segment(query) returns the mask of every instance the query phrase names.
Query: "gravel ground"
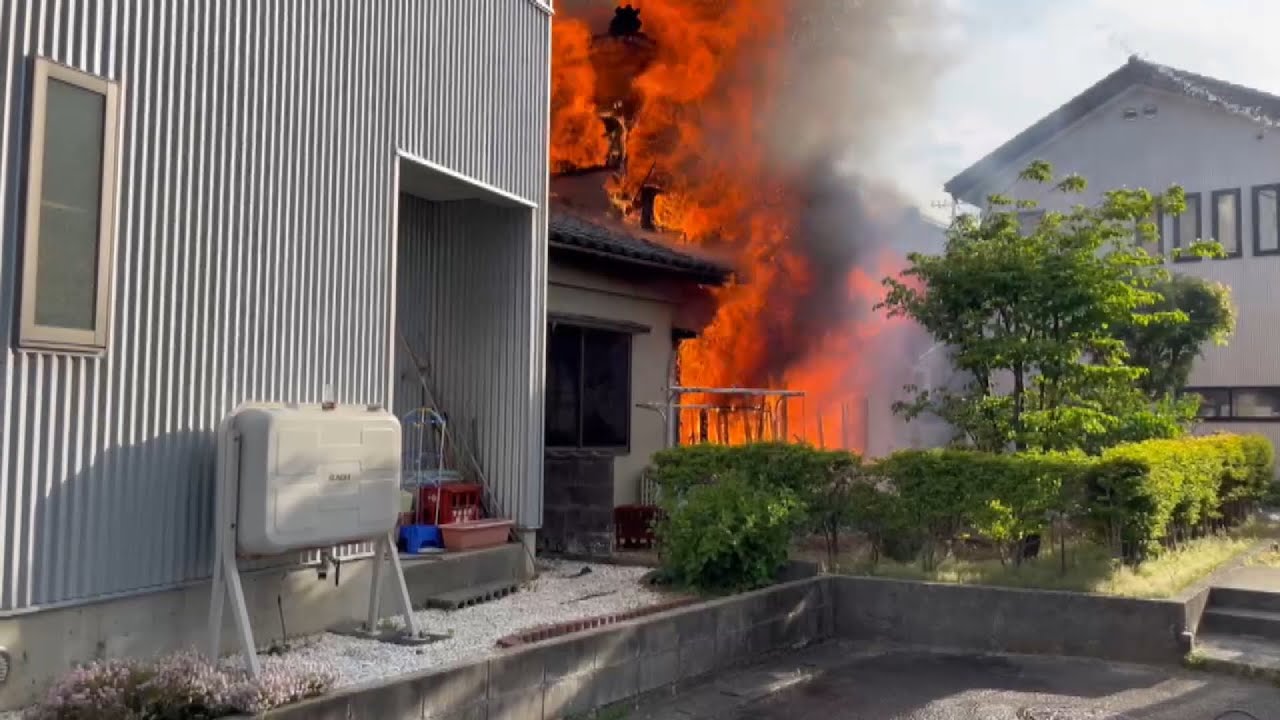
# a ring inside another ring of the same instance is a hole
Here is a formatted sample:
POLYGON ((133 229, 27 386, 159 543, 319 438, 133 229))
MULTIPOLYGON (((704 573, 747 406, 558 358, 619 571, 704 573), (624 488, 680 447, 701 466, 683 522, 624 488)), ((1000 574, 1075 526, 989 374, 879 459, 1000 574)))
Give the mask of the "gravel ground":
MULTIPOLYGON (((262 656, 263 665, 295 665, 334 671, 338 688, 480 658, 497 652, 496 641, 506 635, 544 625, 641 608, 669 600, 673 596, 653 591, 638 581, 648 568, 548 561, 539 561, 540 575, 521 591, 505 598, 454 611, 427 610, 414 613, 420 629, 431 633, 452 635, 448 639, 415 648, 328 634, 298 640, 294 649, 281 656, 262 656), (580 570, 589 566, 592 572, 579 576, 580 570)), ((0 712, 0 720, 18 720, 21 711, 0 712)))
POLYGON ((302 663, 329 669, 337 674, 339 687, 476 659, 496 652, 496 641, 501 637, 538 626, 640 608, 670 599, 670 595, 653 591, 637 582, 648 569, 590 564, 591 573, 578 577, 584 563, 541 562, 539 577, 521 591, 501 599, 454 611, 425 610, 414 614, 421 630, 452 636, 448 639, 415 648, 328 634, 308 639, 302 646, 282 656, 263 658, 264 665, 302 663))

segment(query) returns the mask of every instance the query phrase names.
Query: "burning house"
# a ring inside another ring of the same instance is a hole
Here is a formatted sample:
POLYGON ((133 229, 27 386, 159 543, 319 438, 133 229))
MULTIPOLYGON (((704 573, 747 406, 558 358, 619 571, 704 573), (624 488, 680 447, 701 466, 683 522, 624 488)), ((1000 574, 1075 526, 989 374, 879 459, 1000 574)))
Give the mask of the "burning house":
MULTIPOLYGON (((906 427, 890 410, 907 385, 940 383, 945 358, 918 329, 873 310, 882 293, 881 278, 901 268, 906 250, 941 246, 942 232, 888 189, 847 172, 846 154, 868 140, 816 100, 824 96, 812 78, 835 85, 848 80, 858 33, 840 34, 863 23, 872 34, 899 17, 891 11, 818 0, 798 9, 792 3, 758 0, 733 4, 650 0, 616 7, 584 1, 560 3, 554 30, 551 146, 554 203, 639 233, 660 233, 663 244, 681 252, 709 253, 733 265, 735 277, 707 291, 714 307, 707 323, 677 345, 669 387, 657 396, 631 399, 669 417, 667 442, 741 442, 762 439, 798 440, 880 454, 901 446, 934 444, 946 439, 938 427, 906 427)), ((877 40, 868 63, 897 61, 877 40)), ((840 94, 862 87, 878 92, 861 73, 840 94)), ((866 124, 879 126, 886 120, 869 112, 866 124)))

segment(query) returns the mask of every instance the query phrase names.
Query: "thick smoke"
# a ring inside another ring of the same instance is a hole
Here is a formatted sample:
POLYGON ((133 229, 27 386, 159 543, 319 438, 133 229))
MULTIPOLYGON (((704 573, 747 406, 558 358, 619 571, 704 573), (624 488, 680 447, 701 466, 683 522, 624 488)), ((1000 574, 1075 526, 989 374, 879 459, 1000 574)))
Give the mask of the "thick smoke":
POLYGON ((945 38, 948 14, 940 0, 805 0, 790 4, 787 33, 779 38, 785 68, 781 91, 770 111, 766 135, 779 163, 785 167, 802 167, 831 158, 847 163, 863 175, 892 173, 882 152, 900 133, 902 127, 926 115, 932 102, 936 82, 952 57, 939 39, 945 38))
MULTIPOLYGON (((905 254, 901 241, 926 233, 941 237, 892 186, 892 144, 901 127, 928 112, 935 84, 949 58, 936 39, 945 35, 946 13, 936 0, 863 1, 859 0, 808 0, 793 4, 788 16, 789 31, 778 38, 783 65, 780 91, 775 91, 762 131, 777 172, 793 178, 803 209, 791 247, 808 259, 811 275, 789 324, 769 329, 776 342, 761 375, 776 376, 818 350, 827 334, 853 323, 875 322, 874 301, 849 291, 849 276, 859 270, 882 274, 885 248, 905 254)), ((863 349, 861 370, 879 377, 850 384, 875 383, 902 366, 899 351, 914 352, 921 342, 916 327, 883 328, 873 347, 863 349)))

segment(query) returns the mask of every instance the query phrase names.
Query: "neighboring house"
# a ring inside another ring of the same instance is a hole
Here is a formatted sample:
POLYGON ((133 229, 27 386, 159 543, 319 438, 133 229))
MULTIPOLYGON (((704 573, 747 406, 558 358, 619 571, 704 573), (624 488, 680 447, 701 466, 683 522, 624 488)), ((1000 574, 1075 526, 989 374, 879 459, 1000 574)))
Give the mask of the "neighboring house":
MULTIPOLYGON (((376 404, 400 409, 414 405, 398 346, 400 334, 429 362, 449 412, 472 437, 498 503, 528 533, 541 523, 550 4, 542 0, 133 3, 37 0, 3 0, 0 11, 0 444, 0 642, 13 660, 13 673, 0 687, 0 707, 24 701, 41 680, 79 660, 203 644, 212 548, 214 430, 223 415, 244 400, 376 404)), ((261 637, 278 635, 277 597, 282 597, 294 633, 319 629, 359 606, 367 562, 344 567, 340 589, 289 557, 263 562, 246 575, 246 594, 261 637)))
MULTIPOLYGON (((538 546, 549 551, 582 555, 608 555, 613 548, 613 509, 641 501, 641 475, 653 453, 666 447, 666 422, 655 408, 664 405, 675 375, 675 358, 679 341, 694 337, 710 318, 714 307, 706 288, 724 284, 731 275, 728 266, 689 250, 679 250, 658 234, 607 219, 603 212, 553 206, 550 218, 546 399, 545 504, 538 546)), ((599 183, 599 174, 584 180, 599 183)))
POLYGON ((983 207, 986 197, 996 192, 1040 202, 1042 209, 1061 210, 1081 199, 1056 193, 1047 188, 1017 181, 1017 174, 1033 159, 1047 159, 1058 173, 1078 173, 1089 181, 1088 201, 1096 201, 1103 190, 1126 186, 1162 190, 1177 183, 1188 192, 1188 210, 1181 217, 1160 217, 1162 250, 1169 252, 1202 237, 1219 240, 1230 254, 1224 259, 1176 262, 1173 269, 1229 285, 1238 314, 1237 331, 1227 347, 1208 347, 1192 372, 1189 389, 1203 395, 1203 429, 1261 433, 1280 443, 1280 335, 1274 331, 1274 312, 1280 301, 1280 225, 1277 194, 1280 188, 1280 97, 1152 63, 1135 58, 946 183, 946 189, 956 200, 983 207))

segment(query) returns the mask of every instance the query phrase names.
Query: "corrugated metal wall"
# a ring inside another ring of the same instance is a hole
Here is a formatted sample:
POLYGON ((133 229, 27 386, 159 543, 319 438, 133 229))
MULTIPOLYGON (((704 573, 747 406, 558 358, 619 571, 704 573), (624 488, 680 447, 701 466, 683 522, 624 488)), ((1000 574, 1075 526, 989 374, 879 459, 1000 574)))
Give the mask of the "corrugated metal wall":
POLYGON ((400 346, 394 408, 402 415, 422 405, 421 385, 413 362, 413 355, 427 366, 440 406, 447 411, 453 433, 475 448, 502 514, 519 514, 518 520, 525 525, 540 523, 540 492, 531 504, 521 496, 528 443, 523 418, 527 415, 529 399, 522 371, 530 342, 527 322, 510 309, 520 307, 525 295, 522 280, 531 270, 512 263, 493 263, 492 258, 516 252, 526 244, 534 218, 532 210, 499 208, 477 201, 436 203, 405 195, 401 198, 398 261, 398 324, 413 352, 412 356, 400 346))
MULTIPOLYGON (((0 133, 0 307, 0 612, 169 586, 209 574, 213 430, 220 416, 244 398, 315 402, 330 382, 340 402, 388 402, 396 149, 404 150, 542 205, 545 201, 549 15, 527 0, 273 1, 0 0, 0 102, 6 122, 0 133), (39 55, 122 82, 122 119, 112 346, 101 359, 21 352, 13 349, 32 58, 39 55)), ((523 380, 512 423, 488 430, 515 482, 540 478, 540 409, 541 337, 536 330, 545 265, 537 230, 524 239, 523 252, 486 257, 510 279, 511 323, 527 335, 530 353, 502 370, 523 380)), ((523 487, 524 500, 541 494, 523 487)))

